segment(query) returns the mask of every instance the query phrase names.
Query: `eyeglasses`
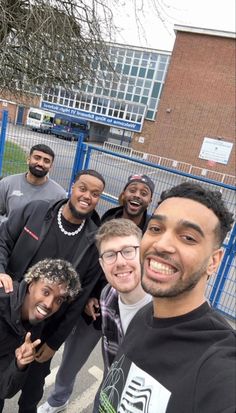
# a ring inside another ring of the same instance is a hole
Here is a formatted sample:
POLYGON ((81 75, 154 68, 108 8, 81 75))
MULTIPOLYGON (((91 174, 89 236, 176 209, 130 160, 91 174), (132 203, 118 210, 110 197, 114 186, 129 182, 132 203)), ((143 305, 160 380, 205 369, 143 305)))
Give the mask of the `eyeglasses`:
POLYGON ((131 246, 127 247, 124 247, 123 249, 116 251, 107 251, 103 253, 100 257, 106 264, 112 264, 116 262, 118 254, 119 252, 122 256, 122 257, 128 260, 131 260, 135 258, 137 249, 140 247, 138 246, 131 246))

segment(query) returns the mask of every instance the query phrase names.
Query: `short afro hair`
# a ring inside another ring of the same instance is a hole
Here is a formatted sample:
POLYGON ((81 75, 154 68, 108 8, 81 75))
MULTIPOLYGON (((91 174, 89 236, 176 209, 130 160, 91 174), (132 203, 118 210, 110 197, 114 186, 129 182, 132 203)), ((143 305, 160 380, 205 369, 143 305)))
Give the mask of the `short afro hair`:
POLYGON ((219 224, 216 229, 216 233, 217 239, 220 245, 222 244, 227 234, 231 229, 234 221, 233 219, 233 215, 227 208, 223 201, 221 192, 217 191, 213 191, 196 183, 190 182, 185 182, 162 192, 158 206, 164 201, 169 198, 177 197, 178 198, 185 198, 193 200, 200 203, 204 205, 208 208, 212 210, 219 220, 219 224))

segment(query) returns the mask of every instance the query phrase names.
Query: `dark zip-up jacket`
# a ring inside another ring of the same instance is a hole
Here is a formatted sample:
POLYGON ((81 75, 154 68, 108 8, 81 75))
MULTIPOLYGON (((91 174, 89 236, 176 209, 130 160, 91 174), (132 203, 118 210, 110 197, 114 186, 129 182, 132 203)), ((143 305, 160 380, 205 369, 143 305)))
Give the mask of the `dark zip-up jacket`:
MULTIPOLYGON (((67 202, 67 199, 53 204, 43 201, 36 201, 29 204, 25 207, 13 211, 9 217, 8 221, 4 222, 0 228, 0 272, 9 274, 15 280, 21 280, 23 275, 31 264, 32 259, 40 247, 41 243, 47 235, 54 218, 58 211, 61 205, 67 202)), ((59 311, 50 318, 47 322, 44 334, 45 341, 52 349, 57 350, 64 341, 76 323, 78 317, 82 312, 85 305, 92 292, 101 280, 103 280, 103 273, 98 260, 98 252, 95 243, 94 237, 97 227, 93 218, 86 218, 83 234, 83 249, 79 249, 74 253, 74 257, 70 261, 77 271, 81 279, 82 290, 73 303, 64 303, 59 311)))
MULTIPOLYGON (((118 218, 122 218, 123 212, 123 206, 119 206, 119 207, 112 208, 106 211, 101 218, 101 222, 103 225, 103 223, 112 219, 118 218)), ((143 235, 146 230, 149 218, 150 218, 148 214, 147 215, 147 210, 145 210, 142 217, 140 224, 138 226, 142 231, 143 235)))
POLYGON ((15 350, 23 343, 25 335, 27 331, 30 331, 32 335, 32 340, 39 339, 42 328, 42 324, 30 328, 26 331, 21 320, 21 308, 27 289, 27 285, 24 280, 19 284, 16 282, 13 283, 13 293, 5 293, 4 289, 0 287, 0 399, 11 398, 22 388, 26 377, 28 373, 28 369, 27 367, 23 370, 19 370, 16 363, 15 354, 15 350))

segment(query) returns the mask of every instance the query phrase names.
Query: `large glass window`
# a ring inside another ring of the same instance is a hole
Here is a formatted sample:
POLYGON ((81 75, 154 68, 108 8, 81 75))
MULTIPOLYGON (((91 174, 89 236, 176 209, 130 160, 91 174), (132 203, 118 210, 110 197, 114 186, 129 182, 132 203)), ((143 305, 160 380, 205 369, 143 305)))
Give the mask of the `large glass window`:
POLYGON ((136 95, 134 95, 133 100, 133 101, 138 103, 140 100, 140 96, 136 95))
POLYGON ((131 101, 132 99, 132 94, 128 93, 125 95, 125 98, 126 100, 131 101))
POLYGON ((123 72, 123 73, 128 75, 130 71, 130 66, 129 65, 124 65, 123 72))
POLYGON ((138 67, 136 66, 132 66, 131 73, 132 76, 136 76, 138 72, 138 67))
POLYGON ((155 82, 153 86, 152 92, 151 96, 157 98, 158 96, 161 84, 160 82, 155 82))
POLYGON ((162 80, 164 76, 164 72, 159 70, 156 72, 155 79, 156 80, 162 81, 162 80))
POLYGON ((117 94, 118 99, 123 99, 124 97, 124 93, 122 92, 118 92, 118 96, 117 94))
POLYGON ((92 66, 97 69, 95 79, 88 81, 84 81, 80 83, 76 94, 70 91, 66 91, 60 88, 50 89, 46 89, 43 96, 44 100, 51 102, 59 103, 65 106, 78 108, 82 110, 91 110, 95 113, 101 113, 105 115, 115 116, 121 119, 131 120, 137 122, 141 121, 143 116, 153 120, 155 116, 169 60, 169 55, 143 50, 138 50, 126 47, 113 46, 109 46, 109 55, 110 67, 107 62, 101 61, 96 57, 93 59, 92 66), (114 70, 110 69, 113 64, 114 70))
POLYGON ((136 84, 136 86, 142 87, 144 83, 144 79, 137 79, 136 84))
POLYGON ((147 77, 148 79, 152 79, 154 76, 154 70, 152 69, 148 69, 147 73, 147 77))
POLYGON ((142 97, 141 100, 142 105, 143 104, 147 104, 148 98, 146 97, 142 97))
POLYGON ((154 118, 154 111, 148 110, 146 116, 147 119, 149 119, 153 120, 154 118))
POLYGON ((142 66, 139 70, 138 76, 141 77, 143 77, 144 78, 146 74, 146 68, 142 68, 142 66))

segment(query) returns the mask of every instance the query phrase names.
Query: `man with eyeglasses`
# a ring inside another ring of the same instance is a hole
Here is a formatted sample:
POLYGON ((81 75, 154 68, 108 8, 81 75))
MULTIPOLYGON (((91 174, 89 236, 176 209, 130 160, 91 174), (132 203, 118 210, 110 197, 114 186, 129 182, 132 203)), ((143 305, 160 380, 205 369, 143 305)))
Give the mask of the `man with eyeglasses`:
MULTIPOLYGON (((99 229, 96 235, 96 240, 100 258, 99 259, 100 264, 105 274, 108 283, 102 291, 100 299, 100 307, 102 319, 102 348, 104 364, 104 376, 106 374, 115 357, 119 347, 123 339, 131 320, 138 310, 151 301, 152 297, 144 291, 141 285, 141 271, 139 257, 139 248, 142 235, 141 231, 133 221, 121 218, 111 220, 103 224, 99 229)), ((93 413, 98 412, 97 407, 98 399, 96 396, 93 413)), ((97 313, 94 318, 98 317, 100 313, 97 313)))
POLYGON ((131 322, 107 375, 104 379, 100 395, 99 406, 96 411, 100 413, 116 412, 181 413, 236 413, 236 407, 236 362, 235 331, 219 313, 209 305, 205 296, 205 292, 208 279, 216 273, 224 254, 222 245, 233 224, 233 215, 227 208, 221 193, 192 182, 185 182, 163 192, 140 244, 140 256, 142 271, 141 282, 144 290, 153 296, 152 301, 137 312, 131 322))

